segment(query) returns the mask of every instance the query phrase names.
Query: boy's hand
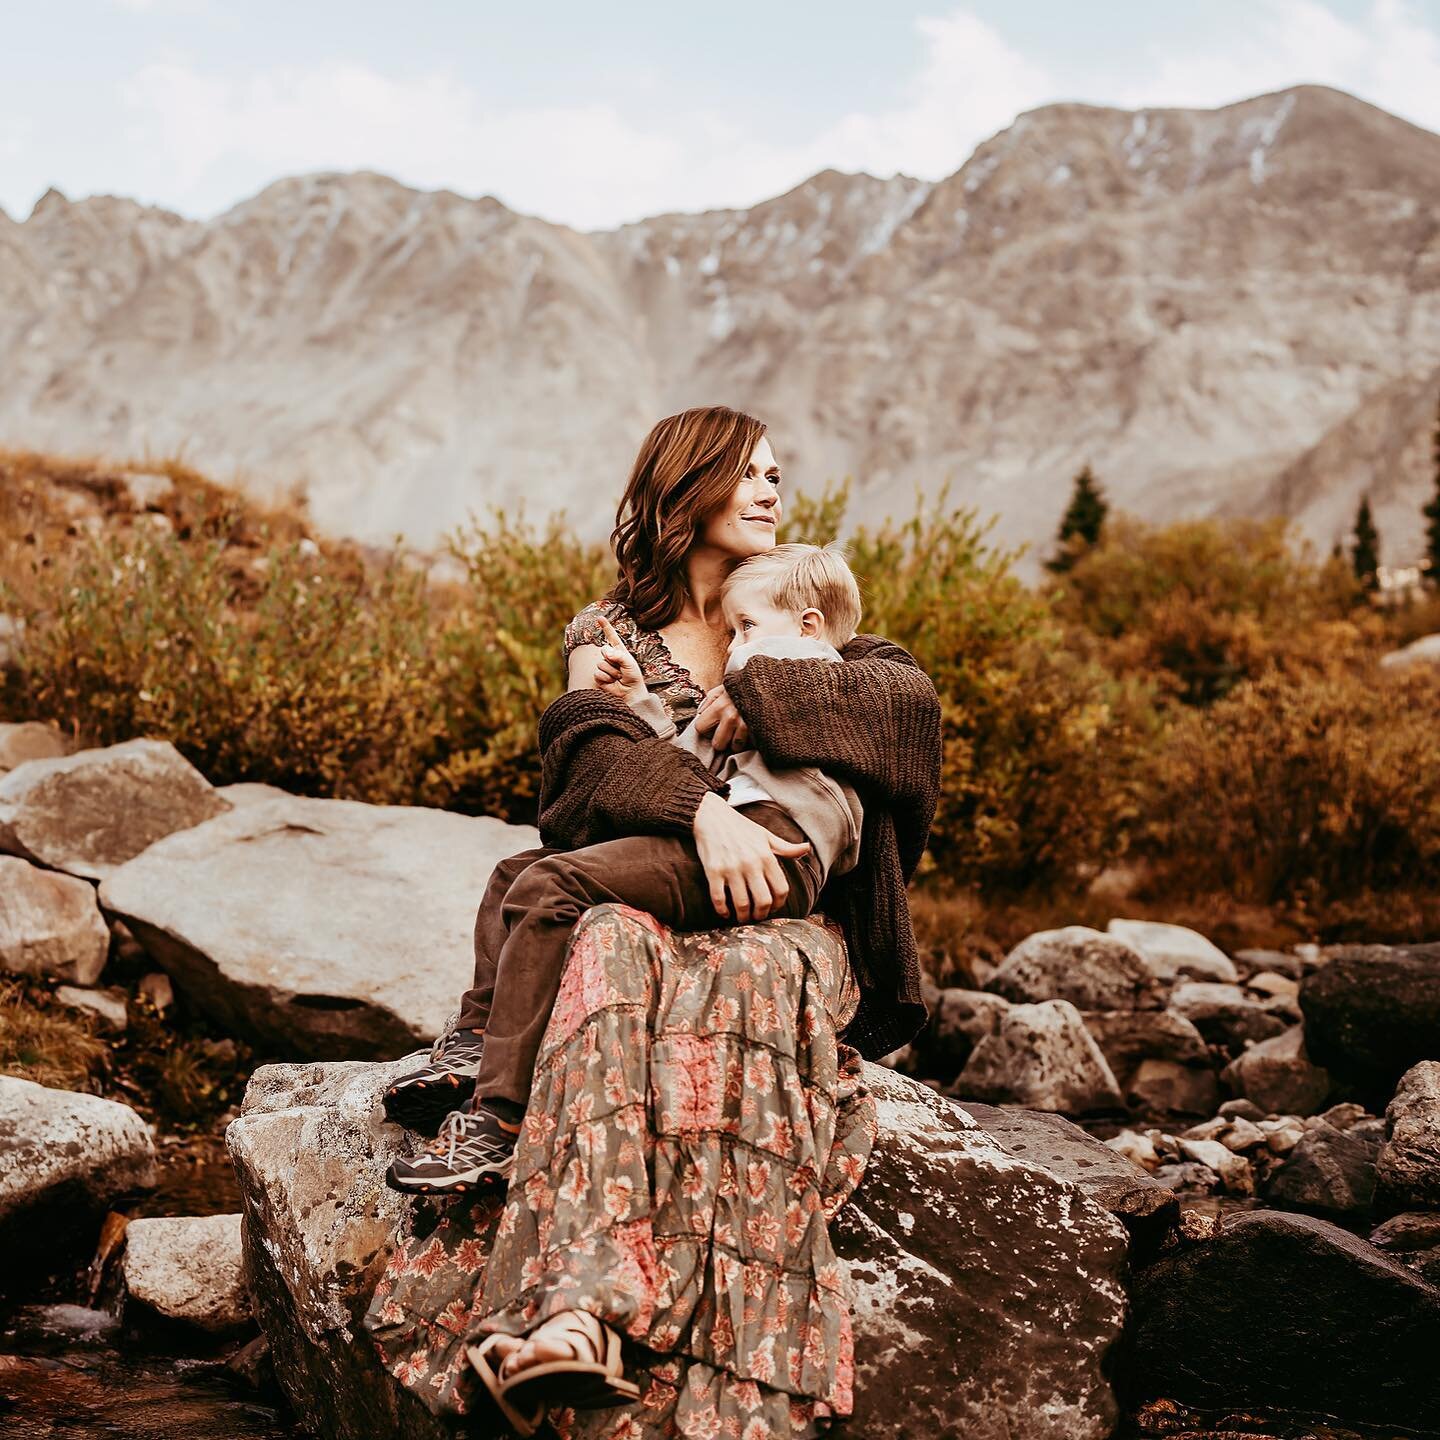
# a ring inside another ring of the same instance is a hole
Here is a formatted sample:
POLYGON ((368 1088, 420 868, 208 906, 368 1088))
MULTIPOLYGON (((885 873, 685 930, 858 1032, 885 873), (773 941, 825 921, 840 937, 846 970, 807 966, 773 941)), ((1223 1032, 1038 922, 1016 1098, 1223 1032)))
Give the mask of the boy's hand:
POLYGON ((713 732, 711 743, 717 753, 728 750, 735 751, 751 748, 748 728, 723 682, 707 692, 692 723, 697 734, 702 736, 713 732))
POLYGON ((600 622, 606 643, 601 647, 601 660, 597 662, 594 679, 597 688, 623 699, 644 693, 646 687, 638 662, 624 645, 608 620, 601 616, 600 622))

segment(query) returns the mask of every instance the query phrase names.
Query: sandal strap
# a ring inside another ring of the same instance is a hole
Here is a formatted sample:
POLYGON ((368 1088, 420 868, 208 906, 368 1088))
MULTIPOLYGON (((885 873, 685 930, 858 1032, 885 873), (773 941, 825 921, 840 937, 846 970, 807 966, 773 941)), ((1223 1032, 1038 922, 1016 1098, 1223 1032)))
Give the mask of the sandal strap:
MULTIPOLYGON (((541 1338, 559 1340, 571 1348, 570 1360, 610 1367, 615 1343, 618 1338, 594 1313, 581 1310, 570 1310, 552 1315, 528 1334, 526 1340, 541 1338), (576 1340, 584 1342, 585 1351, 576 1340)), ((525 1374, 527 1366, 509 1377, 517 1380, 525 1374)))

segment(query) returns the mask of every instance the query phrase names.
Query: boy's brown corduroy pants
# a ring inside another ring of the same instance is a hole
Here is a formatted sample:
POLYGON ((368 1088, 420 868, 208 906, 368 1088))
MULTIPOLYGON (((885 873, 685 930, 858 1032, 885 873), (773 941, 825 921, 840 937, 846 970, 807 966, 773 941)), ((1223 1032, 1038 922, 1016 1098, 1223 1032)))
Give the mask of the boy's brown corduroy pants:
MULTIPOLYGON (((693 837, 644 835, 624 837, 569 852, 543 846, 510 856, 496 866, 478 910, 474 929, 475 983, 462 1000, 458 1028, 485 1030, 485 1045, 474 1098, 504 1098, 523 1106, 528 1102, 534 1063, 558 990, 571 931, 580 914, 593 905, 608 902, 629 904, 677 930, 702 930, 735 924, 716 913, 693 837)), ((789 895, 767 918, 810 915, 820 887, 820 862, 812 850, 799 858, 776 857, 789 886, 789 895)), ((803 832, 777 803, 760 800, 737 808, 746 816, 785 840, 805 840, 803 832)))

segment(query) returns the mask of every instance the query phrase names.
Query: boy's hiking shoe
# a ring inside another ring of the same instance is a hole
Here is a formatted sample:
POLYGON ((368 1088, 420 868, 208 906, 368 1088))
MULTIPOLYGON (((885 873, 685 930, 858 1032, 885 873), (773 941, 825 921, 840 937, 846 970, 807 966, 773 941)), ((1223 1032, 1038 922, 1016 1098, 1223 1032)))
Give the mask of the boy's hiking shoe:
POLYGON ((468 1029, 441 1034, 433 1046, 428 1063, 393 1082, 383 1094, 383 1109, 388 1120, 420 1133, 434 1135, 447 1115, 469 1100, 473 1094, 483 1049, 483 1034, 468 1029))
POLYGON ((387 1172, 387 1182, 392 1189, 415 1194, 461 1194, 488 1184, 507 1184, 512 1170, 518 1130, 505 1127, 494 1113, 482 1108, 479 1112, 455 1111, 447 1116, 437 1137, 415 1156, 394 1160, 387 1172))

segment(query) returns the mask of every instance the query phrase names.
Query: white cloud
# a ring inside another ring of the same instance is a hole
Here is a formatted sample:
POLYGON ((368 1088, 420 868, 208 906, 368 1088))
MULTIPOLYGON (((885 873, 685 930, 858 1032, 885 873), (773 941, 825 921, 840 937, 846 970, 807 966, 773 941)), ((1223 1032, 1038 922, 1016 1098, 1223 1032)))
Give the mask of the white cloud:
MULTIPOLYGON (((1008 124, 1018 112, 1071 92, 1104 104, 1215 106, 1308 80, 1338 86, 1423 125, 1440 130, 1440 38, 1407 0, 1373 0, 1363 22, 1347 21, 1318 0, 1251 0, 1228 8, 1213 42, 1158 50, 1108 74, 1052 74, 963 7, 915 21, 923 58, 893 106, 845 113, 796 142, 772 139, 763 106, 728 109, 650 105, 633 113, 607 102, 498 108, 451 72, 406 73, 356 61, 276 66, 233 77, 176 55, 142 67, 118 86, 120 123, 101 136, 115 144, 89 146, 58 169, 17 114, 0 119, 0 153, 11 156, 6 196, 18 213, 47 184, 124 193, 200 215, 217 213, 281 176, 325 169, 376 169, 418 186, 491 194, 517 209, 584 228, 604 227, 661 211, 746 206, 783 191, 825 167, 938 178, 958 168, 977 143, 1008 124)), ((198 0, 111 0, 134 11, 193 4, 198 0)))
POLYGON ((988 26, 960 10, 947 18, 917 21, 926 43, 926 58, 899 106, 885 112, 847 114, 802 144, 778 144, 728 113, 698 110, 639 126, 605 104, 487 110, 475 92, 448 74, 397 77, 348 62, 276 68, 236 83, 177 60, 147 66, 124 84, 121 94, 131 118, 130 150, 154 157, 153 196, 193 213, 217 211, 279 175, 323 169, 377 169, 417 185, 494 194, 513 207, 588 229, 661 211, 752 204, 826 168, 935 175, 957 169, 976 143, 1047 94, 1047 78, 988 26))
POLYGON ((1247 25, 1229 33, 1222 49, 1155 53, 1143 81, 1120 84, 1107 100, 1127 106, 1216 106, 1301 83, 1320 83, 1343 89, 1422 126, 1440 131, 1440 38, 1405 0, 1374 0, 1364 21, 1352 24, 1316 0, 1251 0, 1247 25))

